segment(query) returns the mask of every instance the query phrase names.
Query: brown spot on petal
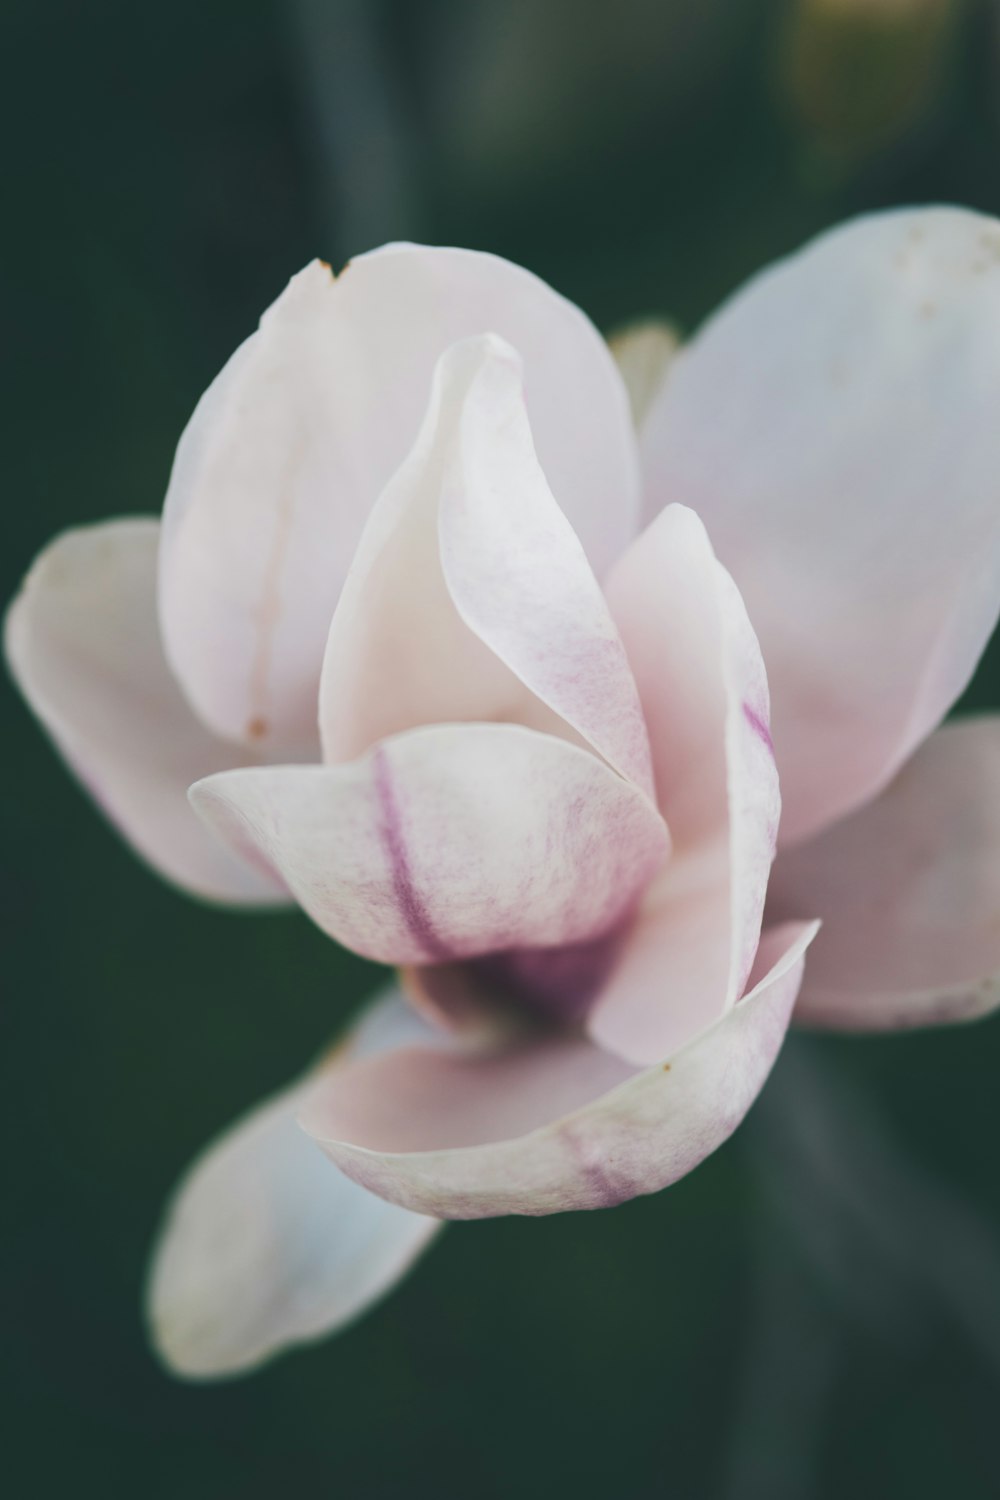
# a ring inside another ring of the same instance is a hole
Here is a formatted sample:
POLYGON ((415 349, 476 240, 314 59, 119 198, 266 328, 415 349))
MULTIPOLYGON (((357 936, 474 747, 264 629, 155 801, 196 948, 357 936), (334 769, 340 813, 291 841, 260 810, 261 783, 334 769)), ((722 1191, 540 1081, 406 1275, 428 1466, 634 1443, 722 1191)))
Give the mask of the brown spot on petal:
POLYGON ((288 461, 282 489, 277 499, 274 518, 274 530, 270 549, 266 559, 257 611, 255 652, 251 663, 247 706, 257 709, 248 722, 246 733, 251 740, 257 740, 270 731, 270 723, 264 712, 270 701, 270 685, 274 639, 280 620, 284 603, 282 588, 294 521, 299 476, 307 452, 307 435, 303 432, 288 461))
POLYGON ((671 1062, 667 1062, 662 1065, 662 1070, 666 1073, 671 1071, 671 1062))

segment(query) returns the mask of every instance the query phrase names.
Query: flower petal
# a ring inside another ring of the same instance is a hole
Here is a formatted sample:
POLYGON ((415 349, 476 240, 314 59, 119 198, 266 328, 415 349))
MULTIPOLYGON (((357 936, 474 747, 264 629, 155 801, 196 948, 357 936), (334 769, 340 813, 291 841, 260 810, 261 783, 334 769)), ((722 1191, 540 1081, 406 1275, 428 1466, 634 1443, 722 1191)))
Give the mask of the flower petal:
POLYGON ((434 962, 521 947, 560 945, 599 936, 624 919, 667 852, 667 831, 648 799, 587 751, 515 725, 431 726, 392 738, 348 766, 248 768, 209 778, 191 789, 192 803, 226 840, 250 840, 283 875, 305 910, 331 936, 363 955, 390 963, 434 962))
POLYGON ((608 597, 638 684, 652 747, 658 796, 674 841, 674 853, 648 897, 632 942, 590 1014, 589 1029, 598 1043, 638 1063, 650 1063, 711 1023, 742 995, 757 947, 780 810, 778 779, 769 734, 768 686, 758 644, 736 586, 714 556, 703 525, 691 510, 669 506, 626 553, 609 578, 608 597))
POLYGON ((522 390, 520 360, 504 341, 487 336, 453 346, 437 365, 430 409, 414 451, 383 493, 366 529, 333 621, 324 664, 320 709, 325 759, 350 760, 387 735, 432 722, 503 719, 562 734, 567 724, 626 776, 651 793, 649 746, 638 695, 620 639, 581 545, 552 495, 536 457, 522 390))
POLYGON ((598 1045, 639 1066, 646 1066, 676 1050, 708 1027, 728 1009, 741 992, 729 998, 736 949, 730 935, 734 923, 730 900, 729 862, 725 845, 719 841, 700 859, 677 852, 657 882, 654 896, 641 910, 618 961, 595 998, 587 1017, 587 1031, 598 1045))
POLYGON ((542 1214, 570 1209, 605 1207, 661 1188, 679 1179, 719 1146, 738 1125, 763 1084, 781 1044, 802 973, 803 953, 814 929, 794 925, 766 935, 761 945, 760 982, 725 1019, 663 1064, 638 1072, 573 1035, 547 1036, 488 1055, 431 1045, 404 1048, 349 1068, 327 1084, 320 1083, 299 1117, 303 1126, 349 1176, 395 1203, 446 1218, 476 1218, 508 1213, 542 1214))
POLYGON ((124 519, 62 533, 39 555, 6 619, 5 648, 14 679, 72 769, 136 852, 168 879, 200 897, 227 902, 273 904, 288 899, 283 883, 253 855, 251 862, 222 849, 199 824, 186 803, 187 788, 194 779, 234 764, 234 749, 211 736, 192 713, 164 662, 156 621, 155 596, 158 523, 151 519, 124 519))
MULTIPOLYGON (((296 1124, 296 1116, 320 1076, 332 1079, 361 1050, 354 1039, 325 1065, 269 1099, 225 1132, 193 1163, 175 1194, 158 1239, 147 1294, 153 1340, 162 1358, 175 1373, 191 1378, 225 1377, 249 1372, 288 1347, 327 1335, 360 1315, 402 1277, 441 1226, 372 1195, 336 1170, 296 1124)), ((375 1020, 384 1021, 388 1006, 382 1000, 375 1020)))
POLYGON ((862 803, 884 784, 960 693, 997 618, 1000 590, 999 426, 995 402, 1000 383, 1000 223, 964 210, 933 209, 880 214, 841 227, 757 278, 716 316, 678 359, 644 426, 643 457, 652 502, 682 501, 697 509, 744 596, 767 662, 784 802, 783 842, 805 836, 862 803))
POLYGON ((860 1030, 876 1030, 973 1019, 1000 1005, 1000 716, 954 722, 932 735, 879 798, 830 830, 777 858, 768 909, 780 917, 814 910, 823 920, 795 1017, 805 1024, 860 1030))
POLYGON ((491 330, 515 343, 525 358, 528 403, 543 466, 598 571, 605 568, 634 532, 638 511, 637 459, 622 382, 602 340, 583 314, 530 274, 492 255, 394 244, 356 260, 337 279, 318 261, 299 273, 205 394, 181 440, 164 510, 161 607, 168 656, 197 711, 220 735, 298 755, 315 744, 317 687, 330 620, 364 522, 376 498, 414 443, 436 359, 453 342, 491 330))

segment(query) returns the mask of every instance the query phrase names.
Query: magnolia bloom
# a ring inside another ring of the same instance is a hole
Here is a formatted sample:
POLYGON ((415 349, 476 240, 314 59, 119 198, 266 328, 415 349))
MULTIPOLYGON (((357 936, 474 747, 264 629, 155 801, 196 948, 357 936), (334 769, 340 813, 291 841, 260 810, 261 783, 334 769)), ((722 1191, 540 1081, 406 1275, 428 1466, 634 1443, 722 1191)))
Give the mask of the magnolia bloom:
POLYGON ((623 341, 621 369, 584 315, 528 273, 487 254, 393 245, 356 260, 337 278, 318 262, 297 276, 205 394, 181 440, 161 520, 120 520, 62 535, 38 560, 8 618, 7 653, 24 693, 70 763, 135 849, 172 881, 208 899, 247 905, 294 900, 335 940, 400 972, 336 1049, 218 1140, 182 1183, 160 1239, 149 1292, 155 1339, 168 1362, 192 1376, 235 1372, 354 1317, 401 1274, 445 1219, 601 1207, 662 1188, 690 1170, 734 1130, 764 1082, 792 1015, 831 1026, 876 1029, 973 1016, 992 1006, 1000 963, 1000 719, 936 728, 970 677, 1000 604, 1000 225, 968 212, 941 209, 878 215, 837 230, 751 282, 675 357, 670 338, 647 330, 623 341))

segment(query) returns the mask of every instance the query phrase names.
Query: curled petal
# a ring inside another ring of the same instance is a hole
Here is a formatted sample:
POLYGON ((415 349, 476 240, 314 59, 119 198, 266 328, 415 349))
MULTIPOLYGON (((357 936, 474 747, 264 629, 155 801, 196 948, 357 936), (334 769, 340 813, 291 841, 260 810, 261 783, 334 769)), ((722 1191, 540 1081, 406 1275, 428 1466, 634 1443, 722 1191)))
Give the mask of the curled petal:
POLYGON ((652 791, 648 741, 634 681, 620 640, 582 546, 549 489, 535 452, 523 395, 520 361, 511 347, 488 335, 453 346, 437 365, 430 409, 413 452, 383 493, 369 521, 331 627, 324 665, 320 707, 325 759, 335 762, 355 757, 385 736, 423 723, 502 719, 557 733, 576 732, 625 775, 652 791))
POLYGON ((609 578, 608 599, 635 674, 650 735, 658 797, 674 841, 674 853, 648 897, 633 940, 592 1011, 588 1025, 597 1042, 638 1063, 651 1062, 708 1025, 742 995, 757 947, 780 811, 778 779, 769 732, 768 685, 758 643, 733 580, 716 559, 701 521, 687 507, 669 506, 625 554, 609 578))
POLYGON ((414 442, 439 354, 458 340, 492 330, 514 343, 525 357, 527 397, 541 462, 597 569, 604 569, 633 533, 638 513, 637 461, 624 390, 607 348, 583 314, 530 274, 496 257, 468 251, 394 244, 357 259, 337 278, 316 261, 295 278, 201 400, 180 443, 165 505, 160 604, 168 656, 196 710, 216 732, 248 745, 267 744, 269 757, 309 758, 315 749, 317 693, 324 648, 338 595, 369 511, 414 442))
POLYGON ((561 945, 599 936, 626 918, 668 850, 665 826, 648 799, 587 751, 542 734, 512 725, 451 725, 415 730, 383 742, 362 759, 343 766, 275 767, 240 770, 207 779, 191 789, 192 803, 205 820, 238 848, 248 839, 282 874, 306 911, 329 935, 365 956, 397 964, 437 962, 515 948, 561 945))
POLYGON ((863 1031, 912 1027, 976 1018, 1000 1005, 1000 717, 955 721, 932 735, 879 797, 833 828, 777 858, 768 908, 779 919, 809 909, 823 919, 795 1016, 804 1024, 863 1031))
POLYGON ((301 1124, 349 1176, 390 1200, 420 1212, 456 1219, 604 1207, 662 1188, 686 1174, 730 1136, 759 1092, 781 1045, 802 972, 804 951, 815 928, 788 926, 766 935, 761 945, 758 982, 744 1000, 710 1030, 658 1066, 639 1072, 576 1036, 544 1036, 489 1053, 428 1045, 403 1048, 347 1069, 338 1079, 319 1084, 301 1114, 301 1124))
POLYGON ((1000 223, 975 213, 944 208, 893 212, 860 219, 821 237, 799 254, 756 278, 713 318, 677 360, 644 425, 642 446, 648 492, 656 505, 678 500, 695 507, 743 594, 767 663, 784 806, 782 840, 789 845, 858 806, 883 786, 961 692, 995 623, 1000 595, 1000 429, 995 396, 1000 386, 1000 223))
POLYGON ((192 714, 164 660, 156 622, 155 594, 158 523, 151 519, 124 519, 63 533, 40 554, 6 617, 5 648, 15 680, 74 772, 135 851, 162 875, 195 895, 227 903, 274 904, 288 899, 283 883, 253 852, 249 860, 223 848, 207 834, 187 804, 187 788, 193 780, 236 763, 234 748, 214 738, 192 714))
POLYGON ((147 1292, 152 1337, 160 1355, 175 1373, 198 1380, 248 1373, 288 1347, 327 1335, 361 1314, 396 1284, 441 1225, 383 1201, 340 1174, 297 1126, 296 1116, 318 1077, 333 1078, 349 1058, 364 1054, 366 1030, 385 1031, 386 1003, 381 1002, 362 1024, 361 1031, 319 1068, 259 1106, 225 1132, 194 1162, 179 1186, 159 1234, 147 1292))

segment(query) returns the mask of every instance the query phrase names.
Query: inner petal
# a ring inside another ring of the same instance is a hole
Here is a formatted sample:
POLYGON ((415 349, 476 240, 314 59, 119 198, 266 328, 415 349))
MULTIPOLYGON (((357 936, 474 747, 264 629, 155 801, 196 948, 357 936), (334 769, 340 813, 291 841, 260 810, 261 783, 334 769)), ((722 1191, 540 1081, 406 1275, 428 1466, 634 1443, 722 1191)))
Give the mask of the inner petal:
POLYGON ((387 736, 423 724, 465 721, 515 721, 590 746, 620 773, 652 796, 649 742, 638 693, 623 646, 596 576, 538 461, 524 399, 520 359, 504 341, 489 335, 453 346, 437 365, 428 413, 412 452, 381 495, 365 530, 331 625, 323 671, 320 708, 324 760, 334 764, 350 760, 387 736))
POLYGON ((350 765, 243 768, 198 782, 189 794, 196 809, 226 842, 240 850, 252 844, 282 876, 302 906, 329 935, 365 956, 396 965, 429 964, 585 944, 615 929, 640 899, 664 861, 670 845, 664 823, 649 798, 592 754, 558 739, 511 724, 437 725, 394 736, 350 765))
POLYGON ((527 374, 527 402, 543 465, 600 575, 633 535, 638 514, 638 459, 624 388, 603 340, 584 315, 534 276, 490 254, 392 244, 355 260, 336 278, 318 261, 294 279, 203 397, 181 440, 165 505, 159 600, 167 657, 194 709, 214 733, 239 743, 298 760, 305 747, 314 755, 317 685, 331 616, 373 500, 405 456, 417 429, 435 361, 451 345, 491 327, 523 352, 527 374))

